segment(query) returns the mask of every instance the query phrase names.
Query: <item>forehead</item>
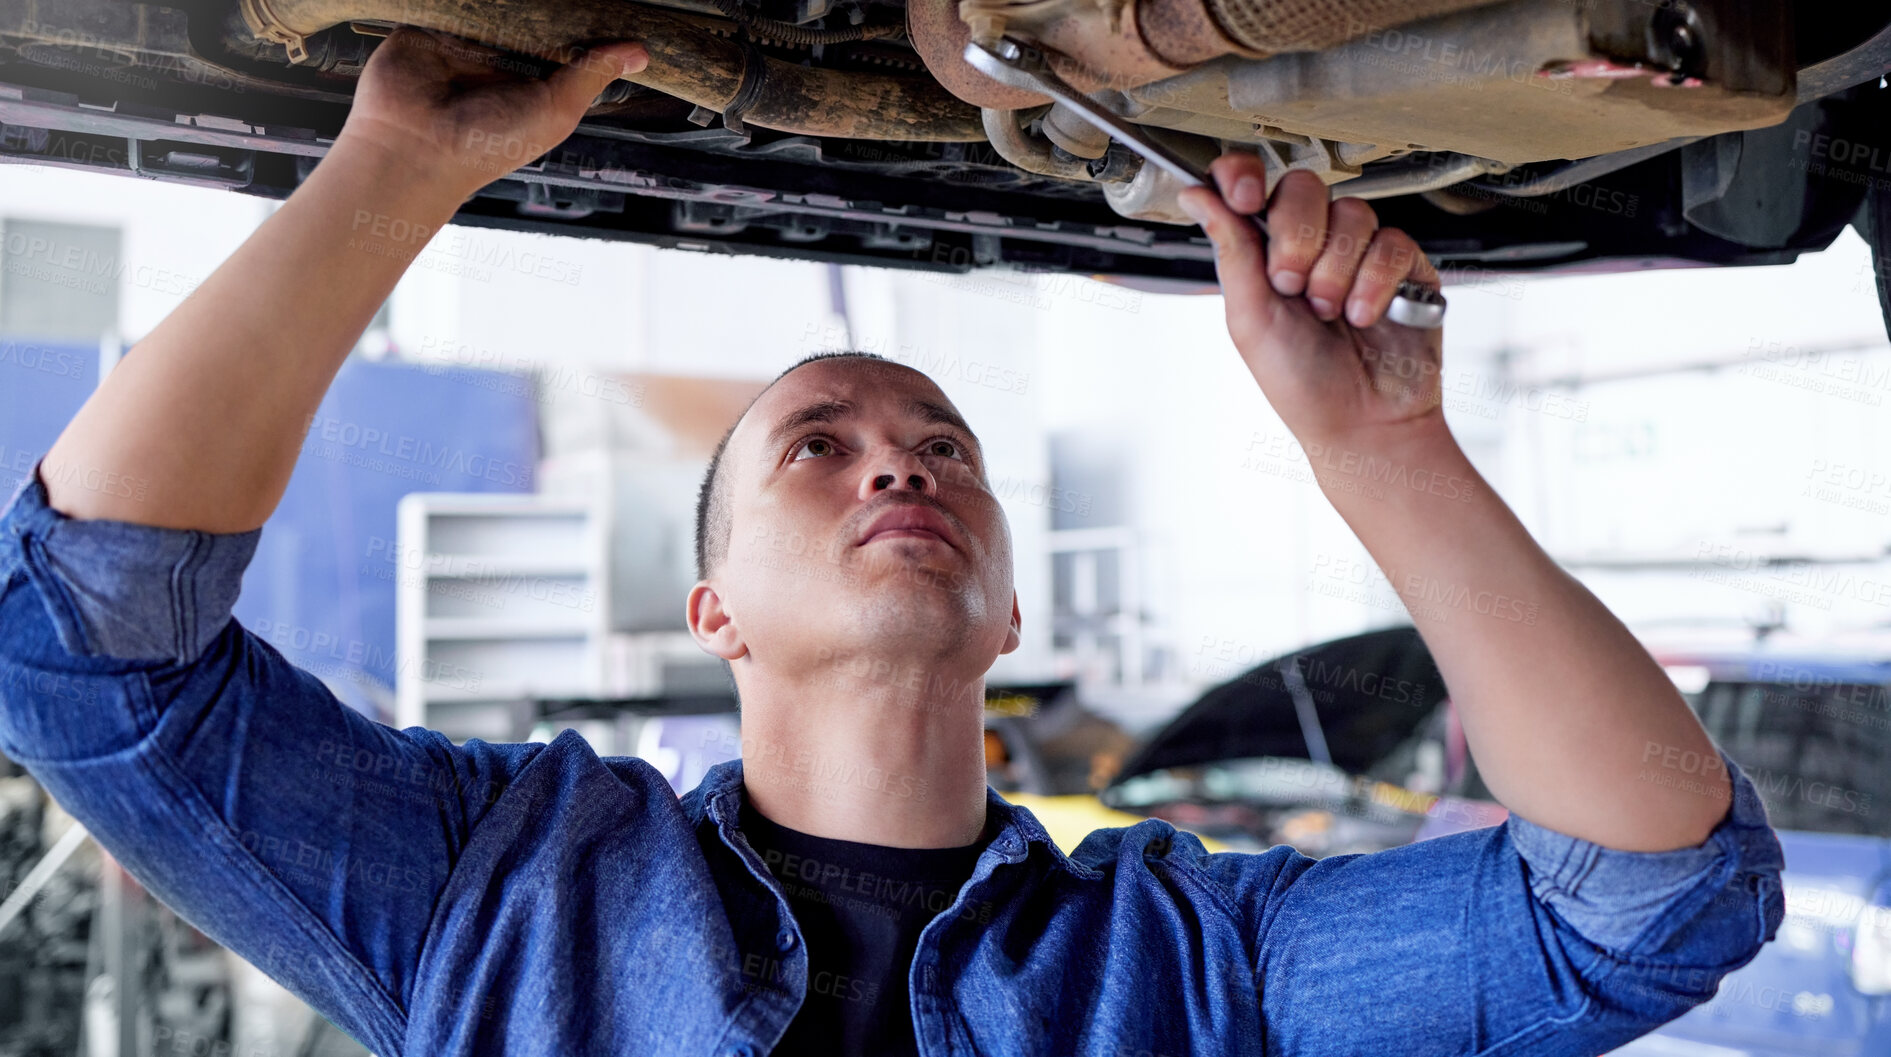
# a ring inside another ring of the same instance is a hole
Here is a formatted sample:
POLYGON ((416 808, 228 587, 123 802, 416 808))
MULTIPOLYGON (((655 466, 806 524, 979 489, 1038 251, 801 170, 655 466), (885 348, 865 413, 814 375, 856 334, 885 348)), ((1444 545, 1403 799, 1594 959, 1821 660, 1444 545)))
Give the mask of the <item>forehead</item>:
POLYGON ((811 363, 793 370, 770 387, 745 413, 729 443, 738 463, 747 463, 762 454, 757 449, 774 429, 797 412, 812 405, 830 401, 854 404, 862 416, 889 415, 903 418, 907 402, 919 399, 958 414, 939 387, 923 373, 901 364, 861 359, 836 359, 811 363))

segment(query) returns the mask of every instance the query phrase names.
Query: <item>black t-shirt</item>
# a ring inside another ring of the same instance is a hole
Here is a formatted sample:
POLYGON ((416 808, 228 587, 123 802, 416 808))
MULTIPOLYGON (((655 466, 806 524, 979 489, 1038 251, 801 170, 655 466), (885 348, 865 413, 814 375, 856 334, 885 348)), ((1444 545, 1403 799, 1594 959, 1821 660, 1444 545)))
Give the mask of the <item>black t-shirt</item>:
POLYGON ((777 1057, 879 1057, 917 1054, 909 1001, 908 974, 921 932, 934 916, 951 906, 989 839, 989 832, 972 845, 942 849, 903 849, 813 836, 774 824, 745 802, 739 828, 783 888, 807 946, 809 974, 805 1001, 773 1053, 777 1057))

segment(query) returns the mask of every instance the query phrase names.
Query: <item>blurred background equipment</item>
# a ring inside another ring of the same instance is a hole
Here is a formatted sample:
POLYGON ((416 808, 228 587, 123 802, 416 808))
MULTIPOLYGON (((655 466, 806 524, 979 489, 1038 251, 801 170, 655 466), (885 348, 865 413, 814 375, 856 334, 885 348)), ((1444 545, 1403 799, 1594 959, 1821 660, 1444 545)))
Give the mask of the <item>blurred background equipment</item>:
POLYGON ((1404 625, 1319 644, 1266 661, 1211 689, 1140 746, 1100 797, 1104 803, 1127 812, 1156 817, 1219 839, 1234 849, 1256 851, 1286 843, 1311 856, 1366 852, 1503 822, 1506 813, 1482 784, 1443 682, 1415 628, 1404 625))

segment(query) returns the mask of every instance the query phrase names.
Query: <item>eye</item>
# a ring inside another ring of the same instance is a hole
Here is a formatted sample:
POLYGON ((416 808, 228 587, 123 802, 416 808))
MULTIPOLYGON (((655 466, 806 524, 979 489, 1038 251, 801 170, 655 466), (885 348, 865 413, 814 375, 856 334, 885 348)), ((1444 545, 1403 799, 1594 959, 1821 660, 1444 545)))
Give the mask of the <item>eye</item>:
POLYGON ((951 438, 941 437, 928 441, 926 454, 959 459, 963 461, 965 457, 963 449, 959 442, 951 438))
POLYGON ((815 435, 804 439, 794 451, 792 461, 800 461, 800 452, 809 451, 817 457, 827 456, 833 454, 837 451, 837 447, 831 439, 821 435, 815 435))

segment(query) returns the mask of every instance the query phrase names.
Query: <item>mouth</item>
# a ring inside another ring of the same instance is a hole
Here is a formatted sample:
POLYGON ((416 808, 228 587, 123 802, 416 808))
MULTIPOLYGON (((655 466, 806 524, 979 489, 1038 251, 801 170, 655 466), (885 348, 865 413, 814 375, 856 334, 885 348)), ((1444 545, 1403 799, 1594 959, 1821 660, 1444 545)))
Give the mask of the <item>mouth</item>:
POLYGON ((861 545, 884 539, 908 538, 932 540, 951 546, 948 540, 934 532, 921 528, 892 528, 879 531, 870 536, 861 545))
POLYGON ((909 503, 889 508, 876 517, 866 528, 856 544, 860 546, 879 540, 910 539, 932 540, 954 549, 958 549, 953 530, 941 513, 925 505, 909 503))

